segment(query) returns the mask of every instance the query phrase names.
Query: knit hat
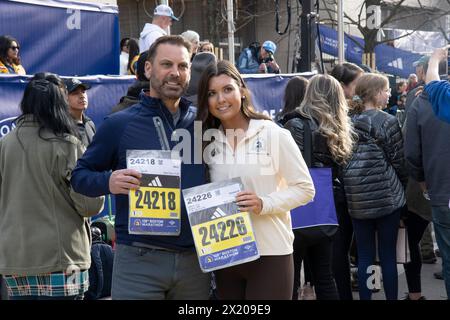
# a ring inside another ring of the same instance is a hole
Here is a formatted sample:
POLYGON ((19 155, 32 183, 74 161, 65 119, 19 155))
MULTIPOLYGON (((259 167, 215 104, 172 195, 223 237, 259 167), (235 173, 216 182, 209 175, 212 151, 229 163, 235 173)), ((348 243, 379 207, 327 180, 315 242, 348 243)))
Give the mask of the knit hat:
POLYGON ((212 64, 217 62, 217 59, 215 55, 209 52, 202 52, 195 55, 191 65, 191 77, 189 85, 186 93, 188 96, 197 94, 198 86, 200 79, 201 75, 208 65, 212 64))
POLYGON ((262 46, 267 52, 269 52, 273 54, 275 54, 276 48, 277 50, 277 47, 275 43, 271 41, 265 41, 262 46))
POLYGON ((145 75, 145 62, 147 59, 148 54, 148 50, 141 53, 138 60, 137 61, 136 76, 139 81, 148 81, 147 77, 145 75))

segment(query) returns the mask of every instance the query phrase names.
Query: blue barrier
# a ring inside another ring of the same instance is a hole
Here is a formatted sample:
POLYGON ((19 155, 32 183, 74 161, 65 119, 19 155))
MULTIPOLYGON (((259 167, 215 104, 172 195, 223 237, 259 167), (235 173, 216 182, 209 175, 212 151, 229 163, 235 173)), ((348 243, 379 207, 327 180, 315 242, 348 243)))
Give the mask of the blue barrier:
MULTIPOLYGON (((126 95, 127 89, 135 80, 134 76, 98 76, 76 77, 83 82, 92 86, 87 92, 89 101, 89 106, 86 113, 94 122, 98 126, 110 112, 113 106, 117 104, 122 96, 126 95)), ((284 89, 288 81, 292 76, 301 75, 307 78, 311 77, 313 73, 304 73, 302 74, 266 75, 244 75, 244 79, 252 94, 252 99, 256 109, 273 117, 282 108, 283 104, 284 89)), ((20 114, 19 106, 25 86, 32 76, 0 75, 0 138, 8 133, 13 127, 12 121, 20 114)))
MULTIPOLYGON (((113 106, 117 104, 122 96, 126 94, 128 88, 136 79, 132 76, 91 76, 89 77, 77 77, 84 83, 91 85, 91 89, 87 91, 89 102, 89 106, 86 113, 98 127, 103 120, 110 112, 113 106)), ((305 73, 301 74, 269 75, 244 75, 244 79, 252 94, 252 99, 256 109, 273 117, 280 111, 283 105, 284 90, 287 83, 290 78, 296 75, 301 75, 307 78, 311 77, 313 73, 305 73)), ((19 105, 23 94, 24 89, 31 76, 5 75, 0 75, 0 138, 9 133, 14 126, 13 122, 20 113, 19 105)), ((104 210, 96 218, 107 215, 111 212, 115 212, 115 200, 111 201, 106 201, 104 210)))

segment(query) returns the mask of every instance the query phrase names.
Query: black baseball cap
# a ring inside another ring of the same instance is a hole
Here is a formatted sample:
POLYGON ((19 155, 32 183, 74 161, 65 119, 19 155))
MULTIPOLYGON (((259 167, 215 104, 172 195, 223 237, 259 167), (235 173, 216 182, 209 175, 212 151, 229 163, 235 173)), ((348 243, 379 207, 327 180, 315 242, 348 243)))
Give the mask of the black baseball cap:
POLYGON ((91 87, 90 85, 83 83, 79 80, 75 78, 70 78, 68 79, 64 79, 64 82, 66 86, 68 93, 71 93, 81 86, 82 87, 86 90, 90 89, 91 87))

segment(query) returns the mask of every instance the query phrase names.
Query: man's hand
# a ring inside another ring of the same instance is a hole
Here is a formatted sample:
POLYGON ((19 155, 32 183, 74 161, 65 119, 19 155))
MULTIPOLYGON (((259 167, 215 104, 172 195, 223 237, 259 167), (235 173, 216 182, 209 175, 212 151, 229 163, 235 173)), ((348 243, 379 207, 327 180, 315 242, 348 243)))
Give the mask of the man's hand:
POLYGON ((267 62, 268 67, 270 67, 272 71, 277 73, 278 72, 280 71, 279 65, 277 64, 275 60, 274 60, 267 62))
POLYGON ((444 46, 446 47, 435 49, 430 58, 430 62, 432 60, 436 60, 439 62, 442 60, 446 59, 448 56, 448 50, 450 47, 450 45, 444 46))
POLYGON ((448 51, 450 47, 450 45, 448 45, 442 48, 435 49, 430 58, 428 65, 428 69, 426 75, 426 82, 427 84, 432 81, 436 80, 440 80, 439 75, 439 65, 440 61, 446 59, 448 55, 448 51))
POLYGON ((258 197, 254 192, 248 191, 242 191, 237 194, 236 198, 236 202, 238 206, 239 206, 241 211, 253 212, 254 214, 258 214, 262 211, 263 205, 261 198, 258 197))
POLYGON ((267 73, 267 68, 266 63, 262 63, 259 65, 258 72, 261 73, 267 73))
POLYGON ((121 169, 119 170, 113 171, 110 177, 109 182, 109 189, 112 194, 128 194, 130 189, 138 189, 140 185, 139 179, 143 176, 141 173, 135 170, 131 169, 121 169))

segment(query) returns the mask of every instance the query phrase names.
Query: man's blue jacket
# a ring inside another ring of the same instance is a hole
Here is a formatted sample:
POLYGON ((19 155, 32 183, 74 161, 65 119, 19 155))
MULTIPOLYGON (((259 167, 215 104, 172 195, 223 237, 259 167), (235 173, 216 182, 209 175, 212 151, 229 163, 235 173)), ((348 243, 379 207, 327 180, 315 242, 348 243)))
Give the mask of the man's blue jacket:
MULTIPOLYGON (((168 143, 171 150, 179 141, 171 141, 172 133, 177 129, 186 129, 190 132, 191 164, 182 163, 181 172, 181 188, 183 189, 205 184, 205 167, 201 164, 193 164, 194 154, 194 122, 196 115, 196 108, 191 106, 188 100, 181 98, 180 105, 180 117, 178 123, 174 126, 171 114, 160 99, 150 98, 143 91, 140 95, 140 103, 106 118, 100 126, 91 143, 73 171, 71 181, 72 187, 76 192, 93 197, 110 193, 109 186, 109 179, 112 171, 126 168, 126 151, 131 149, 148 150, 164 150, 163 145, 165 139, 168 143), (160 138, 162 133, 164 138, 160 138)), ((116 195, 116 209, 115 226, 117 238, 116 243, 130 245, 135 242, 176 250, 194 250, 194 245, 184 202, 181 198, 181 232, 179 236, 164 236, 136 235, 128 233, 128 216, 129 202, 128 195, 116 195)))

